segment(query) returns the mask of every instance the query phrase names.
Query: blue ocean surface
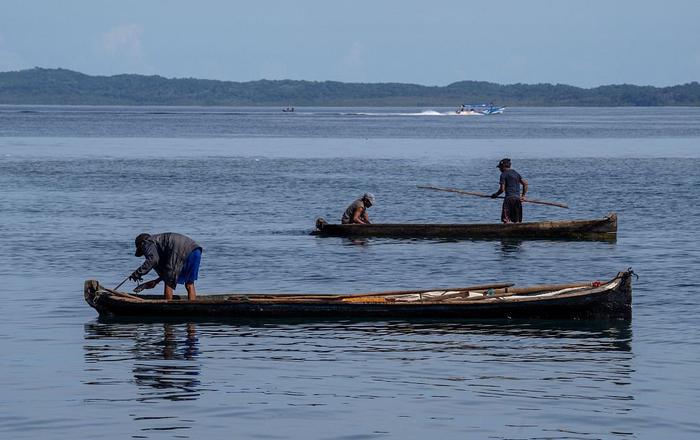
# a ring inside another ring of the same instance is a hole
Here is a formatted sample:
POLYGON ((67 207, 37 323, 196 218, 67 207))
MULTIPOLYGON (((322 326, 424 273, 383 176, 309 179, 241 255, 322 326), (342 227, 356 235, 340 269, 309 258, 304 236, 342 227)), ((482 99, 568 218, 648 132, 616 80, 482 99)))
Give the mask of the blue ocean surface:
POLYGON ((700 108, 510 108, 501 116, 455 116, 446 108, 297 108, 293 114, 269 108, 0 106, 0 413, 0 438, 125 438, 376 439, 475 438, 508 439, 692 439, 700 438, 700 283, 695 276, 700 262, 700 243, 696 225, 700 213, 700 108), (522 285, 604 280, 631 266, 640 276, 634 284, 632 322, 519 320, 326 320, 210 322, 116 322, 102 319, 83 301, 83 280, 96 279, 113 288, 143 261, 133 256, 133 239, 139 232, 185 232, 204 247, 197 287, 199 294, 233 292, 353 292, 454 286, 506 281, 522 285), (346 206, 366 190, 378 198, 368 215, 376 222, 498 222, 501 203, 491 200, 423 190, 416 185, 443 186, 488 193, 498 189, 497 161, 510 156, 514 168, 529 181, 531 197, 569 204, 570 209, 525 204, 524 220, 600 218, 613 211, 620 217, 617 242, 385 239, 353 240, 310 236, 316 216, 337 222, 346 206))

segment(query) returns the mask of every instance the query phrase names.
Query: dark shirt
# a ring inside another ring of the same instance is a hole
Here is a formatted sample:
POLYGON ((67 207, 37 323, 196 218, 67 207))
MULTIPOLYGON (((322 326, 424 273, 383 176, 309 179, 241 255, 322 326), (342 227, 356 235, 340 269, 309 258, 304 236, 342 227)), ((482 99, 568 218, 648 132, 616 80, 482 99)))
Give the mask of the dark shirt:
POLYGON ((518 172, 512 169, 507 170, 502 172, 500 176, 500 184, 505 186, 505 197, 520 197, 521 193, 521 189, 520 182, 522 178, 518 172))
POLYGON ((196 249, 202 249, 199 245, 190 238, 181 234, 174 233, 153 234, 142 245, 144 256, 146 260, 136 272, 141 276, 146 275, 150 270, 154 269, 168 286, 175 288, 177 283, 177 278, 184 265, 185 261, 191 252, 196 249))

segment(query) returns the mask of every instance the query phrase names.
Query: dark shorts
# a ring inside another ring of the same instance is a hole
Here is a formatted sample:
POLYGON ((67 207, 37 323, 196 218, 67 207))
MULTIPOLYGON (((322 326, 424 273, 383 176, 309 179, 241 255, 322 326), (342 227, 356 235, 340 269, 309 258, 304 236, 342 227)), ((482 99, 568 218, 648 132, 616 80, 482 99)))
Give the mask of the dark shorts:
POLYGON ((505 197, 502 207, 501 221, 504 223, 522 223, 522 203, 519 197, 505 197))
POLYGON ((179 284, 187 284, 192 283, 198 279, 198 274, 201 258, 201 249, 195 249, 189 254, 181 271, 178 277, 177 282, 179 284))

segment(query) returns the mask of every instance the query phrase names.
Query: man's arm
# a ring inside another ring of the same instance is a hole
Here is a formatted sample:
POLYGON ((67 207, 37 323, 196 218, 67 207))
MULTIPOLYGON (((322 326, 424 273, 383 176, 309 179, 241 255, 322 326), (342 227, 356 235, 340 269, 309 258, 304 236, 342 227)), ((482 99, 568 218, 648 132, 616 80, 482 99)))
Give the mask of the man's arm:
POLYGON ((362 207, 357 207, 354 212, 353 215, 352 221, 353 223, 362 224, 366 224, 366 223, 363 217, 364 217, 365 212, 364 214, 362 207))
POLYGON ((146 289, 151 289, 155 287, 161 280, 162 282, 162 278, 158 277, 158 278, 149 281, 139 285, 134 290, 135 293, 138 293, 146 289))
POLYGON ((497 192, 493 193, 491 196, 492 198, 496 198, 505 191, 505 184, 503 183, 501 183, 497 192))
POLYGON ((362 215, 362 217, 363 221, 367 224, 371 224, 371 223, 368 216, 367 211, 366 209, 365 209, 362 215))
POLYGON ((522 191, 521 200, 524 200, 526 196, 526 194, 528 190, 528 184, 527 180, 526 180, 521 177, 520 180, 521 186, 522 184, 522 191))
POLYGON ((152 243, 146 242, 142 245, 144 246, 143 250, 146 261, 136 270, 132 274, 130 278, 135 281, 140 279, 150 271, 154 267, 158 264, 159 260, 159 256, 157 250, 156 245, 152 243))

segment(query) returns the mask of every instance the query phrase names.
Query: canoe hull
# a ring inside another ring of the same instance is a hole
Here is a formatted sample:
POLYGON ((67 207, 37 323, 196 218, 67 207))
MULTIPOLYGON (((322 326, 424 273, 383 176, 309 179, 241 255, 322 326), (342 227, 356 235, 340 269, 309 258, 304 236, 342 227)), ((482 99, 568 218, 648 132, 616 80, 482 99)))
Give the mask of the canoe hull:
POLYGON ((355 237, 421 238, 459 238, 492 239, 510 238, 515 239, 561 239, 615 241, 617 236, 617 215, 613 213, 603 219, 535 222, 529 222, 514 224, 389 224, 354 225, 330 224, 320 217, 316 222, 316 229, 311 233, 320 236, 355 237))
POLYGON ((405 319, 448 318, 481 319, 487 318, 588 319, 631 319, 632 288, 631 283, 632 271, 619 273, 613 280, 599 287, 592 287, 576 293, 543 298, 496 298, 480 301, 470 301, 457 303, 425 302, 404 303, 390 302, 350 302, 327 300, 315 300, 301 301, 281 299, 263 302, 247 300, 240 295, 210 297, 202 296, 196 301, 177 300, 168 302, 161 300, 141 300, 137 297, 114 293, 103 288, 94 280, 86 281, 84 292, 86 301, 103 316, 146 317, 153 319, 159 317, 179 317, 217 319, 251 318, 255 319, 272 318, 320 318, 357 317, 374 319, 393 318, 405 319))

